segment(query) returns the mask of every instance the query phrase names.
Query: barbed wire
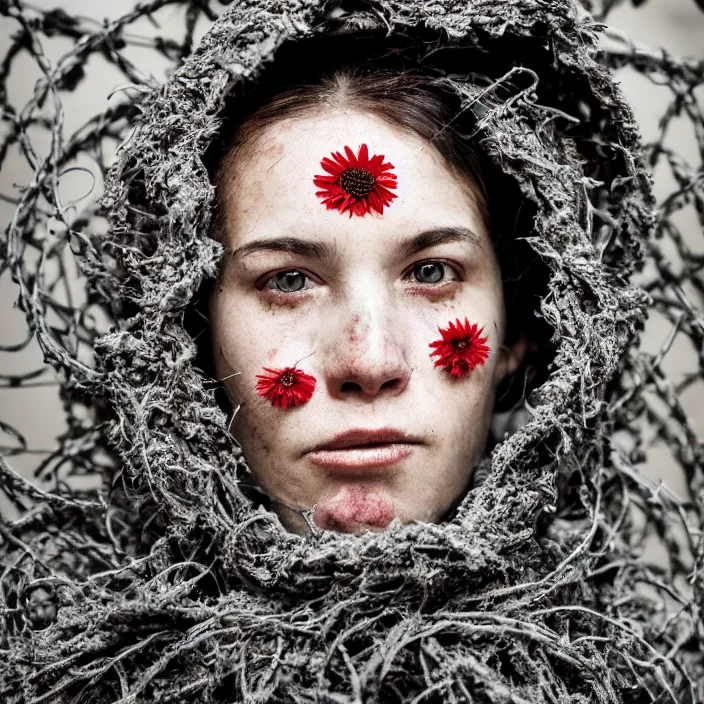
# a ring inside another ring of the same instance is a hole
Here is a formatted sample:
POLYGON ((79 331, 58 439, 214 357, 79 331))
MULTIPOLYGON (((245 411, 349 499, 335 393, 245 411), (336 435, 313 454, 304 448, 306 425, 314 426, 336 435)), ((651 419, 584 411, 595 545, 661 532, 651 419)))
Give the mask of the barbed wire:
MULTIPOLYGON (((93 517, 104 510, 115 468, 108 441, 109 426, 94 393, 102 378, 91 363, 95 341, 111 328, 113 312, 123 304, 112 290, 93 277, 90 288, 74 270, 73 257, 113 256, 95 240, 104 217, 98 197, 101 180, 114 155, 141 115, 140 96, 156 88, 191 52, 198 37, 228 4, 204 0, 155 0, 136 4, 128 14, 102 23, 58 9, 47 11, 18 0, 0 0, 0 13, 12 32, 0 64, 0 103, 2 110, 0 169, 22 161, 27 180, 0 195, 11 216, 2 245, 0 280, 11 276, 28 331, 23 339, 0 346, 1 352, 21 358, 36 344, 45 359, 43 367, 0 374, 2 393, 55 384, 64 411, 66 427, 53 448, 32 448, 11 418, 1 421, 0 487, 10 503, 0 525, 4 571, 0 580, 1 652, 17 634, 45 627, 57 617, 52 592, 60 588, 68 572, 94 586, 97 574, 143 569, 139 559, 126 566, 119 559, 128 552, 130 527, 109 519, 96 528, 93 517), (115 84, 125 81, 110 97, 108 107, 75 128, 68 129, 66 120, 91 78, 109 70, 115 84), (96 179, 90 194, 65 202, 61 188, 80 170, 89 170, 96 179), (63 529, 69 554, 39 557, 63 529), (18 456, 35 460, 33 480, 25 477, 11 465, 18 456), (144 71, 144 56, 159 57, 162 73, 156 76, 144 71), (29 91, 18 83, 30 65, 38 78, 29 91), (30 95, 19 105, 12 98, 24 90, 30 95), (83 523, 95 526, 90 531, 73 530, 83 523), (99 480, 83 486, 80 479, 99 480)), ((667 652, 652 652, 635 625, 627 637, 643 640, 643 662, 629 665, 648 672, 664 661, 674 668, 680 654, 701 674, 704 637, 704 452, 702 429, 690 413, 701 411, 704 394, 704 238, 704 59, 678 57, 634 42, 615 29, 608 29, 600 60, 613 71, 633 70, 659 89, 666 88, 657 138, 645 146, 647 160, 661 186, 654 237, 647 243, 646 264, 636 280, 650 296, 651 320, 658 320, 663 342, 654 349, 632 346, 623 357, 621 374, 607 397, 612 431, 593 529, 602 535, 594 553, 606 555, 611 542, 624 554, 643 558, 617 565, 607 561, 598 568, 603 575, 613 569, 613 605, 638 582, 662 604, 661 633, 677 633, 667 652), (696 147, 685 155, 668 146, 668 134, 686 123, 696 147), (682 489, 678 494, 667 485, 648 478, 647 467, 663 462, 682 489), (688 366, 674 369, 670 361, 676 351, 688 366)), ((486 618, 486 628, 548 641, 559 651, 558 636, 533 623, 486 618)), ((78 663, 84 682, 113 666, 126 693, 128 676, 118 658, 101 665, 78 663)), ((206 675, 162 700, 177 701, 207 688, 206 675)), ((19 702, 17 677, 0 678, 0 695, 19 702)), ((606 250, 612 233, 608 212, 595 207, 596 217, 604 221, 603 236, 596 244, 606 250)), ((589 4, 596 18, 606 21, 620 0, 589 4)), ((704 697, 704 686, 683 675, 689 700, 704 697)), ((442 649, 429 637, 423 659, 442 658, 442 649)), ((181 562, 177 568, 195 582, 208 570, 194 563, 192 574, 181 562)), ((637 603, 613 607, 625 623, 631 610, 637 624, 637 603)), ((54 688, 31 702, 55 700, 61 692, 54 688)), ((538 616, 559 619, 562 607, 550 607, 538 616)), ((480 660, 472 664, 475 677, 488 676, 480 660)), ((662 691, 678 697, 666 684, 648 700, 657 702, 662 691)), ((146 677, 129 695, 149 688, 146 677)), ((465 626, 456 617, 453 627, 460 634, 465 626)), ((560 683, 554 682, 555 701, 560 700, 560 683)), ((128 656, 146 647, 141 641, 128 656)), ((602 612, 601 621, 616 616, 602 612)), ((445 663, 450 678, 454 664, 445 663)))
MULTIPOLYGON (((0 144, 0 168, 23 159, 33 176, 27 184, 0 195, 0 199, 15 208, 4 242, 0 276, 11 275, 19 289, 18 305, 27 317, 27 336, 22 341, 0 346, 3 352, 22 354, 30 345, 39 343, 47 366, 21 373, 0 374, 1 387, 24 388, 39 384, 58 384, 68 427, 57 445, 36 467, 35 475, 49 491, 56 491, 63 477, 95 472, 107 462, 98 458, 106 442, 100 423, 96 423, 89 385, 95 377, 85 361, 90 359, 95 338, 108 330, 109 314, 93 295, 85 296, 85 285, 70 276, 69 254, 84 250, 89 225, 99 215, 98 199, 94 197, 81 204, 63 203, 60 194, 62 180, 71 177, 78 156, 87 157, 98 175, 106 173, 106 159, 126 137, 140 111, 131 95, 154 87, 190 53, 198 24, 215 20, 223 3, 179 0, 159 0, 137 4, 131 12, 103 24, 90 17, 73 17, 61 8, 46 11, 18 2, 3 3, 2 14, 16 26, 0 66, 0 98, 3 132, 0 144), (63 104, 79 94, 90 61, 102 63, 97 72, 112 66, 127 80, 109 106, 67 135, 63 104), (40 73, 30 98, 22 107, 11 104, 9 92, 13 77, 21 75, 20 65, 30 56, 40 73), (143 71, 129 58, 130 50, 139 47, 165 58, 164 76, 154 77, 143 71), (74 45, 53 64, 48 58, 46 47, 68 38, 74 45), (164 16, 170 8, 182 14, 173 38, 168 32, 174 18, 164 16), (75 371, 85 382, 77 387, 75 371), (49 149, 42 148, 48 138, 49 149), (164 23, 166 32, 158 33, 164 23)), ((0 426, 8 439, 1 448, 4 454, 11 456, 30 451, 22 434, 4 420, 0 426)), ((29 508, 14 491, 10 499, 21 512, 29 508)))

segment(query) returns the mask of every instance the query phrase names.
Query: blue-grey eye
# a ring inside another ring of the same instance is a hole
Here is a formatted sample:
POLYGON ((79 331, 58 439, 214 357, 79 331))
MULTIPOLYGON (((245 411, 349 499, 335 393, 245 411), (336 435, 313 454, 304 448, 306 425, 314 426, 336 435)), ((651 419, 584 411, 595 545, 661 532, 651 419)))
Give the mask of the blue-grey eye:
POLYGON ((443 279, 445 275, 445 264, 435 261, 433 262, 427 262, 416 265, 413 270, 413 276, 418 282, 430 284, 437 283, 443 279))
POLYGON ((294 270, 288 270, 276 274, 269 282, 269 287, 284 293, 291 293, 300 291, 304 288, 306 280, 306 275, 300 271, 294 270))

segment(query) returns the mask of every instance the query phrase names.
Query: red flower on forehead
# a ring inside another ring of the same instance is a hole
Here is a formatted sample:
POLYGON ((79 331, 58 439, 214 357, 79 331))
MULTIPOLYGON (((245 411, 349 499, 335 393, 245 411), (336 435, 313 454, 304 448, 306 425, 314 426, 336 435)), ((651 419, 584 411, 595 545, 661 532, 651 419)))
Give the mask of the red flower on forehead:
POLYGON ((362 217, 373 210, 383 215, 384 206, 389 206, 397 195, 391 191, 397 188, 397 176, 390 170, 394 168, 392 163, 384 162, 384 154, 369 157, 368 145, 362 144, 356 157, 350 146, 344 146, 345 156, 338 152, 333 152, 330 158, 325 157, 320 161, 321 167, 328 173, 314 176, 314 184, 321 189, 315 193, 329 209, 338 209, 341 213, 348 212, 350 217, 354 214, 362 217))
POLYGON ((288 408, 302 405, 310 399, 316 386, 316 378, 294 367, 286 367, 282 369, 274 369, 263 367, 266 374, 256 375, 258 380, 256 386, 257 393, 261 396, 266 397, 274 407, 288 408))
POLYGON ((466 375, 478 365, 483 365, 488 357, 490 349, 487 343, 488 337, 481 337, 484 328, 478 328, 477 323, 471 325, 466 317, 463 324, 458 318, 454 323, 450 322, 447 329, 438 328, 443 338, 429 344, 435 350, 430 353, 430 357, 437 356, 435 366, 444 368, 452 377, 461 377, 466 375))

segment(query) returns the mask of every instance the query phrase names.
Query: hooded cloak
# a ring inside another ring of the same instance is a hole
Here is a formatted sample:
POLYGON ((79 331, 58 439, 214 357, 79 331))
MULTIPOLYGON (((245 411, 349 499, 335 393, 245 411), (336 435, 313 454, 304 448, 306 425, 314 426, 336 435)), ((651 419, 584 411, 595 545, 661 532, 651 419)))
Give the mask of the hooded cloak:
MULTIPOLYGON (((6 620, 0 691, 8 702, 628 702, 694 702, 703 697, 702 446, 687 434, 686 418, 671 432, 693 495, 683 504, 647 485, 633 466, 640 443, 630 454, 613 442, 619 432, 631 432, 643 408, 644 380, 660 378, 636 347, 651 298, 631 278, 641 265, 658 221, 633 114, 611 74, 619 55, 598 53, 599 24, 571 0, 362 0, 355 2, 245 0, 230 4, 168 80, 135 99, 139 115, 107 175, 102 205, 108 228, 71 228, 72 249, 88 282, 89 301, 108 313, 112 327, 95 338, 89 363, 71 355, 52 336, 20 264, 27 229, 26 206, 9 229, 6 256, 19 278, 21 303, 38 332, 47 361, 62 371, 65 397, 93 407, 95 422, 72 428, 68 436, 110 451, 102 492, 30 489, 4 465, 6 487, 42 502, 22 519, 2 523, 6 569, 1 581, 6 620), (483 481, 466 493, 453 516, 442 524, 413 523, 357 536, 318 531, 305 536, 286 533, 273 513, 255 504, 240 490, 247 463, 228 432, 230 418, 215 403, 213 386, 196 366, 197 344, 183 323, 205 283, 216 276, 223 246, 208 237, 216 194, 204 157, 222 128, 232 92, 274 70, 281 47, 317 36, 353 36, 373 33, 511 59, 487 88, 472 84, 466 52, 447 81, 476 119, 475 139, 481 152, 514 183, 535 213, 526 239, 550 274, 536 312, 553 330, 550 373, 526 400, 526 421, 497 444, 482 465, 483 481), (678 518, 692 554, 660 573, 640 559, 638 535, 658 530, 670 549, 666 517, 678 518), (501 97, 484 106, 491 91, 501 97)), ((693 331, 702 316, 682 303, 682 325, 693 331)), ((687 192, 704 202, 696 179, 687 192)))

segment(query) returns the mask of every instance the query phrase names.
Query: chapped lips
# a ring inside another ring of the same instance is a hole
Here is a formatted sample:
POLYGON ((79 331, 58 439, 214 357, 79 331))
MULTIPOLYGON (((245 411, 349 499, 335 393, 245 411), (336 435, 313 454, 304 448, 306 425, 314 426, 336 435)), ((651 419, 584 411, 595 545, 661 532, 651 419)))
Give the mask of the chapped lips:
POLYGON ((388 428, 386 429, 367 430, 365 429, 352 429, 344 432, 336 436, 332 441, 316 446, 313 451, 322 451, 341 450, 351 448, 395 443, 402 444, 421 444, 422 442, 419 438, 408 435, 398 430, 388 428))
POLYGON ((423 444, 421 440, 394 429, 380 429, 376 430, 352 429, 339 435, 329 442, 321 444, 307 454, 312 463, 332 471, 352 472, 358 474, 363 471, 391 466, 411 455, 413 445, 423 444))

